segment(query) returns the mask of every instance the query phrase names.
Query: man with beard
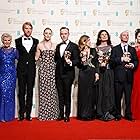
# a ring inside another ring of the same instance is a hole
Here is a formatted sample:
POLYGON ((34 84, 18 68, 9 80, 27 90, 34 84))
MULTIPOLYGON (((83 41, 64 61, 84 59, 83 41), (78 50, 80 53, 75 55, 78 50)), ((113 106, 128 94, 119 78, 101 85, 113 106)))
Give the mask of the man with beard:
POLYGON ((17 49, 19 53, 19 58, 17 66, 18 87, 18 91, 19 107, 19 121, 25 120, 24 119, 24 115, 26 112, 26 120, 31 121, 31 113, 32 105, 33 89, 35 81, 35 73, 36 69, 35 62, 35 54, 37 45, 39 41, 31 36, 33 28, 32 24, 29 22, 25 22, 22 27, 22 29, 24 33, 24 35, 15 40, 15 44, 17 49))

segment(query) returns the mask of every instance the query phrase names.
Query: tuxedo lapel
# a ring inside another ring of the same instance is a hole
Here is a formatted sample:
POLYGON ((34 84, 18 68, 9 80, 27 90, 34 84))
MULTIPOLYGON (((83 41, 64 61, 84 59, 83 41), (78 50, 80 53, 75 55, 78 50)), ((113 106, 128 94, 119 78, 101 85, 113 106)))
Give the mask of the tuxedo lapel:
POLYGON ((33 49, 34 51, 35 44, 35 40, 36 39, 32 38, 33 39, 33 43, 31 48, 29 52, 30 53, 33 49))
POLYGON ((72 42, 69 42, 63 54, 62 59, 64 57, 65 51, 70 51, 71 43, 72 42))
POLYGON ((36 39, 32 38, 33 40, 33 44, 29 52, 28 52, 27 51, 25 47, 24 47, 22 42, 22 38, 23 37, 19 38, 18 42, 19 41, 20 48, 23 49, 25 49, 23 50, 27 52, 27 53, 33 52, 31 51, 34 50, 35 45, 36 47, 35 43, 36 45, 35 40, 36 39))
POLYGON ((23 46, 22 42, 22 38, 21 36, 18 40, 18 43, 20 48, 18 49, 26 51, 27 52, 26 48, 23 46))
POLYGON ((71 45, 71 42, 69 42, 65 50, 66 51, 68 51, 71 45))
POLYGON ((131 47, 132 46, 128 45, 128 52, 131 52, 131 47))
POLYGON ((123 51, 120 43, 118 47, 119 49, 119 51, 122 55, 123 53, 123 51))

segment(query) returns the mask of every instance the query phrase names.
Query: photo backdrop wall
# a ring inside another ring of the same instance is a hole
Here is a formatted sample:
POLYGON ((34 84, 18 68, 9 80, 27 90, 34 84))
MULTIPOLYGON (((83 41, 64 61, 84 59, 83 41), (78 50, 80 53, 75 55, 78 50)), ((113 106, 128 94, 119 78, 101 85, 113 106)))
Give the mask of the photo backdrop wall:
MULTIPOLYGON (((41 41, 43 38, 42 32, 46 27, 50 27, 53 31, 53 36, 52 38, 53 42, 58 43, 61 41, 59 35, 59 29, 63 26, 67 26, 70 30, 70 39, 77 43, 81 35, 86 34, 90 36, 93 45, 96 41, 98 31, 102 29, 106 29, 110 34, 113 45, 117 45, 120 41, 119 39, 119 35, 123 30, 128 30, 130 34, 130 42, 134 40, 134 33, 135 29, 140 27, 140 0, 2 0, 0 2, 0 20, 1 18, 0 27, 0 35, 5 32, 10 33, 13 37, 13 47, 14 45, 14 39, 22 35, 22 24, 27 21, 30 21, 33 25, 33 36, 37 38, 41 41)), ((37 116, 37 108, 38 104, 37 97, 38 99, 37 76, 36 78, 36 84, 34 90, 34 102, 33 107, 32 116, 37 116)), ((76 116, 76 91, 75 94, 72 94, 72 116, 76 116)))

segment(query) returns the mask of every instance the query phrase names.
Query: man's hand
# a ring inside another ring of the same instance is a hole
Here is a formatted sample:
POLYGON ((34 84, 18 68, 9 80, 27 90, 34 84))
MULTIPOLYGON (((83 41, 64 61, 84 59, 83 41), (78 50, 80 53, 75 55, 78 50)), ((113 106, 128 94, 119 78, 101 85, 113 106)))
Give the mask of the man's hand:
POLYGON ((72 62, 69 58, 65 58, 66 63, 70 65, 71 66, 72 66, 72 62))

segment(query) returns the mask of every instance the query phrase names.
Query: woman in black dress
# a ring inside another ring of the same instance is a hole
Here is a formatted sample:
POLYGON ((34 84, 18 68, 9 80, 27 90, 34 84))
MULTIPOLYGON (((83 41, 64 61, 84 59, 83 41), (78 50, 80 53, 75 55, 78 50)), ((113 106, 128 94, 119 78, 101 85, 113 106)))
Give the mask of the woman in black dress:
POLYGON ((109 59, 111 51, 112 46, 109 33, 105 30, 100 30, 102 31, 99 31, 96 44, 97 46, 98 57, 99 65, 99 69, 100 77, 98 85, 98 90, 97 107, 97 118, 102 119, 100 120, 107 121, 112 120, 114 119, 115 111, 114 87, 114 74, 109 63, 109 59))
POLYGON ((78 107, 77 118, 81 120, 90 120, 94 119, 96 110, 96 93, 95 86, 94 86, 96 82, 97 82, 99 78, 98 69, 98 59, 97 55, 96 50, 95 48, 90 48, 91 46, 91 44, 89 36, 85 35, 84 35, 80 37, 79 43, 80 55, 81 59, 81 63, 79 67, 80 68, 79 72, 78 87, 78 107))

